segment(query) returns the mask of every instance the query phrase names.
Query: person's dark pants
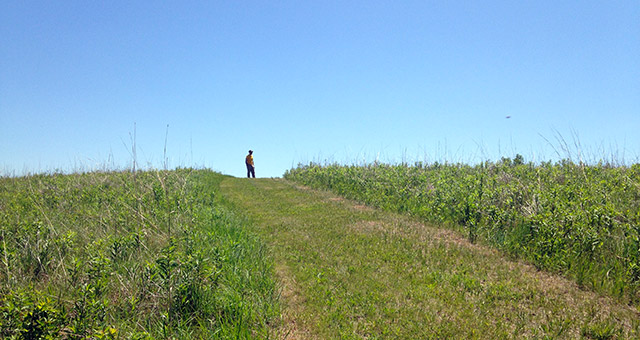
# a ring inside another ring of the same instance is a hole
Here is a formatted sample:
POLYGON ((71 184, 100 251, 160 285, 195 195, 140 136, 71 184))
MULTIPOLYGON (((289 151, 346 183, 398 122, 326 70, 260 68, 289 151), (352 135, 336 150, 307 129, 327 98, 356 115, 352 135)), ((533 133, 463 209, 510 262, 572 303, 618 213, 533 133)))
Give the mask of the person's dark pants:
POLYGON ((251 164, 246 164, 247 168, 247 178, 253 177, 254 179, 255 177, 255 170, 254 166, 250 165, 251 164))

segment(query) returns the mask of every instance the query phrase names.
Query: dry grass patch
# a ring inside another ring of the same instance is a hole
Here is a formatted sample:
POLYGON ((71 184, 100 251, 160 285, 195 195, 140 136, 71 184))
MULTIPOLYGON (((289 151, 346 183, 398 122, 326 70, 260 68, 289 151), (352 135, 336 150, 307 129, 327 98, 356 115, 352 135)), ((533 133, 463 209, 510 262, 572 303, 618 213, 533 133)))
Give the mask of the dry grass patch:
POLYGON ((301 318, 303 307, 305 302, 305 298, 295 280, 286 266, 281 264, 276 267, 276 275, 280 283, 282 301, 284 304, 283 313, 281 316, 281 322, 280 339, 295 340, 310 339, 314 339, 309 329, 309 325, 301 318))

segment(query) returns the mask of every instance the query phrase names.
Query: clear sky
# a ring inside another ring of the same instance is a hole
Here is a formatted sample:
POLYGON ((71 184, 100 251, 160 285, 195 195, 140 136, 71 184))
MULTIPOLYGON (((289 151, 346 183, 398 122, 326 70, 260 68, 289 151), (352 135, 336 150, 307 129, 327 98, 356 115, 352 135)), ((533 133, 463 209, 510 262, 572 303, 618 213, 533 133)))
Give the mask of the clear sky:
POLYGON ((244 157, 253 148, 258 177, 278 177, 297 163, 322 162, 475 161, 522 154, 526 160, 551 160, 567 156, 562 138, 576 158, 579 150, 586 161, 601 158, 630 163, 640 160, 640 7, 639 1, 298 1, 5 1, 0 2, 0 176, 55 170, 72 171, 130 167, 134 123, 138 163, 146 167, 163 168, 165 140, 168 166, 204 166, 233 176, 245 176, 244 157))

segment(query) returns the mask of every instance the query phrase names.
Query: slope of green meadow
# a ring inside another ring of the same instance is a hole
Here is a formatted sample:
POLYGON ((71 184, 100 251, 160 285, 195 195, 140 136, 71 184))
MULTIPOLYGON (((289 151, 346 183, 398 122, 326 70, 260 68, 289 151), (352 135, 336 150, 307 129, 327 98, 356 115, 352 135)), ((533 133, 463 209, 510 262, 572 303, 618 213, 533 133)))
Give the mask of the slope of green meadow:
POLYGON ((272 266, 261 243, 245 231, 243 219, 226 208, 220 200, 218 187, 224 176, 205 170, 180 169, 175 171, 122 172, 67 175, 39 175, 20 178, 0 178, 0 339, 69 339, 92 338, 98 339, 213 338, 267 338, 272 332, 271 321, 279 315, 276 286, 272 266))
POLYGON ((463 232, 471 242, 480 240, 516 257, 525 259, 539 268, 562 274, 574 280, 580 285, 612 295, 632 304, 640 303, 640 165, 614 167, 602 164, 591 166, 564 161, 559 163, 525 164, 520 157, 494 163, 488 162, 473 166, 463 164, 399 165, 372 164, 367 166, 313 165, 299 167, 288 172, 285 178, 316 188, 325 188, 345 197, 387 210, 410 214, 423 220, 444 225, 463 232))

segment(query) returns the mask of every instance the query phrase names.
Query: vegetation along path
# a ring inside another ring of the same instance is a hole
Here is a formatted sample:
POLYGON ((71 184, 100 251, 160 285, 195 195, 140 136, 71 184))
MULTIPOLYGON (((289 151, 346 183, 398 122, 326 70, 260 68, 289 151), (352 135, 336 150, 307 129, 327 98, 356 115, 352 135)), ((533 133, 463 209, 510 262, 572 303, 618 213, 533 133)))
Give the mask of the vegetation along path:
POLYGON ((267 243, 281 286, 284 309, 280 331, 283 338, 293 339, 368 338, 386 339, 471 338, 489 339, 514 338, 588 338, 599 339, 638 338, 640 329, 638 310, 614 299, 581 289, 571 282, 510 259, 495 250, 469 243, 466 239, 451 231, 420 223, 412 218, 367 207, 323 191, 312 190, 281 179, 253 179, 225 178, 221 184, 221 191, 226 200, 247 215, 257 234, 267 243))

